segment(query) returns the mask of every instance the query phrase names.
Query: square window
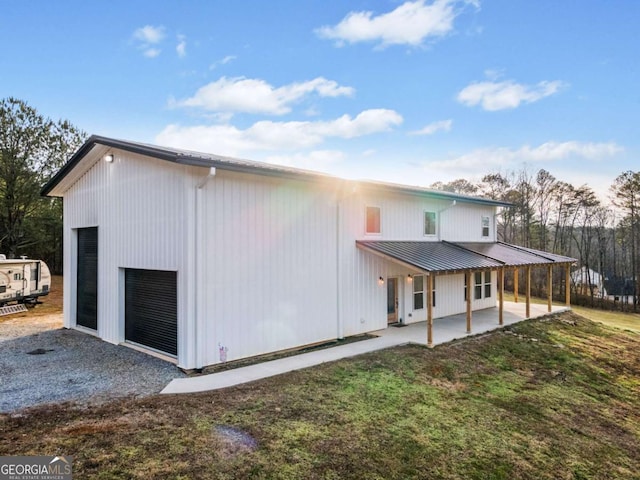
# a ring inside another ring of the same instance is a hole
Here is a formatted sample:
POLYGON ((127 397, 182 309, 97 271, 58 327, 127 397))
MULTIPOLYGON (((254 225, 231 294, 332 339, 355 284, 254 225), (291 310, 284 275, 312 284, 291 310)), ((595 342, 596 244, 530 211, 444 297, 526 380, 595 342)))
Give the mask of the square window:
POLYGON ((424 235, 436 235, 436 212, 424 211, 424 235))
POLYGON ((380 225, 381 225, 380 219, 381 217, 381 209, 378 207, 372 207, 368 206, 366 209, 366 233, 373 234, 379 234, 381 231, 380 225))

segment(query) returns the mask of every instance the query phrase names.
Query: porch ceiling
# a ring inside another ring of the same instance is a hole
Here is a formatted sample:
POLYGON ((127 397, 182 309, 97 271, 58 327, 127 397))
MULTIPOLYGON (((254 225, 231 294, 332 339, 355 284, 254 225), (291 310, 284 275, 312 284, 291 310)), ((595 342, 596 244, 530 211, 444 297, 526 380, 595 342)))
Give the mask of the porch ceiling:
POLYGON ((404 265, 428 272, 439 273, 450 273, 471 270, 495 269, 501 267, 509 267, 562 264, 573 263, 575 259, 498 242, 476 243, 466 243, 414 241, 363 241, 358 240, 355 245, 361 249, 404 265))

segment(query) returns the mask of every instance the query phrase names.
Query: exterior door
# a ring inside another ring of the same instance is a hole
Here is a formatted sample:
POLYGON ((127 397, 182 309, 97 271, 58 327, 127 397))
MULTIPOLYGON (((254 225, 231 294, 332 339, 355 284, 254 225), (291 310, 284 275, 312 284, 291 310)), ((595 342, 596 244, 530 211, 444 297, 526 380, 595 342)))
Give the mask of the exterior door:
POLYGON ((97 330, 97 317, 98 291, 97 287, 98 269, 98 231, 97 227, 77 229, 77 268, 76 303, 76 324, 93 330, 97 330))
POLYGON ((177 356, 177 274, 173 271, 166 271, 135 269, 125 269, 125 340, 136 343, 173 356, 177 356))
POLYGON ((394 323, 398 322, 398 278, 389 278, 387 282, 387 300, 388 320, 388 324, 394 323))

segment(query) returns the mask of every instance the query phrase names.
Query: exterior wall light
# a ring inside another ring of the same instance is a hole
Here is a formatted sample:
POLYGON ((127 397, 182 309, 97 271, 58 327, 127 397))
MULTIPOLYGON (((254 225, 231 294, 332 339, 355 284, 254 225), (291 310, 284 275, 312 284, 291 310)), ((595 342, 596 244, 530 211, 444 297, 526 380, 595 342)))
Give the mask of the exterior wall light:
POLYGON ((384 283, 384 279, 381 275, 378 280, 379 285, 383 285, 384 283))
POLYGON ((114 160, 114 155, 111 153, 107 153, 109 154, 104 155, 103 160, 108 163, 112 163, 114 160))
POLYGON ((413 276, 410 274, 408 274, 407 277, 407 281, 408 283, 412 283, 413 281, 413 276))

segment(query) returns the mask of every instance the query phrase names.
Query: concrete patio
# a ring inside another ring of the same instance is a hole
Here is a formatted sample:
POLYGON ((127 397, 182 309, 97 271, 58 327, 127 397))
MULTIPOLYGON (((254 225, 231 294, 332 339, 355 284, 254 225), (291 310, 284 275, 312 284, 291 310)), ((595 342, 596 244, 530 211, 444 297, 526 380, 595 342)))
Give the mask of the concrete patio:
MULTIPOLYGON (((372 332, 375 338, 310 352, 217 373, 193 377, 173 379, 161 392, 165 394, 190 393, 220 389, 253 381, 333 361, 383 349, 411 343, 427 345, 427 321, 412 324, 402 327, 390 327, 383 330, 372 332)), ((434 346, 457 339, 501 328, 498 322, 498 308, 491 308, 473 312, 471 334, 466 334, 466 313, 435 319, 433 323, 434 346)), ((526 303, 504 302, 504 327, 525 320, 526 303)), ((530 304, 530 319, 548 315, 547 305, 530 304)), ((566 306, 553 306, 551 314, 569 310, 566 306)))

